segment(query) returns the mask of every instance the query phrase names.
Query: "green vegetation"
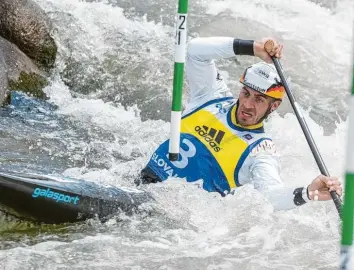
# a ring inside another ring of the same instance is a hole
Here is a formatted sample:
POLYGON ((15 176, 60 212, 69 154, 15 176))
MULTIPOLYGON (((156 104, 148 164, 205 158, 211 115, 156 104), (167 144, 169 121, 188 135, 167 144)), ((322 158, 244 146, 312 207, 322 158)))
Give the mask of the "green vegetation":
POLYGON ((19 78, 17 81, 9 80, 9 89, 11 90, 15 90, 24 92, 29 95, 38 98, 45 99, 46 97, 45 93, 43 92, 43 88, 48 85, 48 81, 43 77, 35 73, 30 73, 28 74, 22 71, 20 74, 19 78))

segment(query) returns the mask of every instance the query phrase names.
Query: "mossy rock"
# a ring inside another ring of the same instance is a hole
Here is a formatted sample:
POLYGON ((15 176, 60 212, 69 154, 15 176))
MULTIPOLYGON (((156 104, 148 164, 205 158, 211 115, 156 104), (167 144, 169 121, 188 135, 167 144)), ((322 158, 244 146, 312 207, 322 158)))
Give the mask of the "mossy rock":
POLYGON ((22 71, 20 74, 19 78, 17 81, 9 80, 9 89, 12 90, 19 90, 26 93, 27 94, 37 98, 46 99, 47 97, 45 93, 43 92, 43 88, 48 85, 48 81, 43 77, 35 73, 30 73, 28 74, 22 71))

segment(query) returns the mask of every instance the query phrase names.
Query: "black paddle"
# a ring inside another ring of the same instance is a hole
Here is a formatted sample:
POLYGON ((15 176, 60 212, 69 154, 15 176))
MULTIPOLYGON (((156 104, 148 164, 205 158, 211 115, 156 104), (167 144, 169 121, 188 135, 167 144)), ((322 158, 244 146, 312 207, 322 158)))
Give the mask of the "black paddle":
MULTIPOLYGON (((283 84, 292 107, 296 115, 298 121, 306 138, 306 139, 320 171, 322 175, 329 176, 329 173, 319 152, 314 140, 308 127, 303 116, 299 110, 299 105, 295 100, 293 95, 288 85, 284 75, 282 69, 279 59, 273 56, 272 59, 274 64, 283 84)), ((338 212, 340 219, 341 217, 341 213, 342 201, 338 195, 335 191, 331 191, 330 193, 335 205, 338 212)), ((267 52, 271 52, 274 46, 274 42, 270 40, 265 43, 264 47, 267 52)))

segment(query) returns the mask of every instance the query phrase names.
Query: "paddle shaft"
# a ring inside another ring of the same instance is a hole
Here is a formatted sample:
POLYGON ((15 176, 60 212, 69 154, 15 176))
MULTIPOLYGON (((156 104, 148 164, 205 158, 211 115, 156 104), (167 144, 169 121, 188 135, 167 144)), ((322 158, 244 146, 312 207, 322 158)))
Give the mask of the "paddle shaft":
MULTIPOLYGON (((299 123, 305 136, 312 153, 316 161, 318 167, 321 173, 326 176, 330 176, 328 171, 321 156, 313 138, 304 118, 300 111, 299 106, 294 97, 288 85, 284 75, 282 69, 279 59, 273 56, 272 59, 274 64, 283 84, 290 102, 299 123)), ((335 191, 331 191, 330 193, 339 215, 341 218, 341 207, 342 205, 341 200, 338 195, 335 191)), ((267 45, 264 46, 267 47, 267 45)), ((268 51, 266 47, 267 52, 268 51)))

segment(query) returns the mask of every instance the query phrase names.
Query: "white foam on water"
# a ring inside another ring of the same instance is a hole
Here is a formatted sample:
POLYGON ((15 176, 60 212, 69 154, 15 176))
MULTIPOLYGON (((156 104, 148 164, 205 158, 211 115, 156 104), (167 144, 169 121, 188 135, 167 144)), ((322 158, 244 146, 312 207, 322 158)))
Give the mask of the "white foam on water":
POLYGON ((322 64, 324 59, 330 59, 338 65, 350 65, 351 59, 347 57, 352 54, 352 27, 354 3, 351 1, 338 1, 337 13, 330 10, 305 0, 291 1, 293 0, 264 0, 266 1, 250 0, 240 1, 236 3, 230 0, 220 1, 209 2, 209 14, 216 15, 225 11, 232 11, 233 16, 249 19, 264 24, 278 32, 282 33, 283 38, 297 42, 305 42, 307 48, 302 49, 309 50, 307 55, 314 57, 318 54, 322 59, 322 64))
MULTIPOLYGON (((340 224, 333 202, 316 202, 288 211, 275 212, 263 196, 250 185, 238 188, 234 195, 223 198, 216 194, 204 192, 199 183, 189 184, 178 178, 167 182, 143 187, 154 195, 156 202, 152 207, 151 216, 120 217, 117 221, 113 219, 105 225, 106 231, 67 243, 48 241, 33 246, 0 251, 0 265, 12 269, 23 269, 20 267, 47 269, 71 267, 93 269, 106 268, 129 269, 185 269, 334 269, 339 265, 340 224)), ((134 107, 128 109, 96 99, 71 98, 69 90, 57 77, 46 90, 53 102, 59 105, 59 113, 85 126, 95 126, 114 135, 114 140, 106 143, 107 150, 116 150, 126 159, 108 168, 68 168, 63 174, 109 184, 133 186, 133 180, 144 166, 156 147, 169 136, 169 124, 162 121, 141 121, 138 110, 134 107), (138 156, 130 159, 134 151, 138 151, 138 156), (126 140, 125 144, 118 142, 122 138, 126 140)), ((340 16, 347 14, 346 7, 339 4, 337 16, 329 11, 307 1, 289 0, 243 1, 238 6, 232 0, 203 3, 209 7, 208 14, 213 15, 226 10, 231 10, 235 16, 243 16, 261 22, 266 22, 273 28, 285 33, 286 38, 295 42, 304 38, 314 43, 318 51, 325 57, 333 58, 336 64, 348 63, 352 31, 345 28, 347 17, 342 20, 340 16), (318 25, 313 25, 315 13, 318 25)), ((126 19, 121 8, 109 6, 103 2, 37 0, 49 12, 59 11, 68 12, 82 29, 82 34, 72 39, 85 41, 78 43, 75 53, 94 51, 99 57, 112 47, 102 34, 100 26, 104 25, 111 30, 120 28, 129 35, 145 36, 148 32, 165 37, 172 28, 149 22, 139 22, 126 19)), ((287 186, 297 187, 306 185, 319 174, 317 167, 294 114, 288 114, 284 117, 274 114, 265 126, 273 138, 281 158, 282 168, 281 177, 287 186)), ((347 121, 338 122, 335 133, 328 136, 323 136, 323 128, 309 118, 308 113, 304 112, 309 127, 330 173, 343 179, 347 121)), ((78 58, 85 58, 85 53, 81 53, 78 58)), ((65 46, 61 49, 65 53, 65 46)))

